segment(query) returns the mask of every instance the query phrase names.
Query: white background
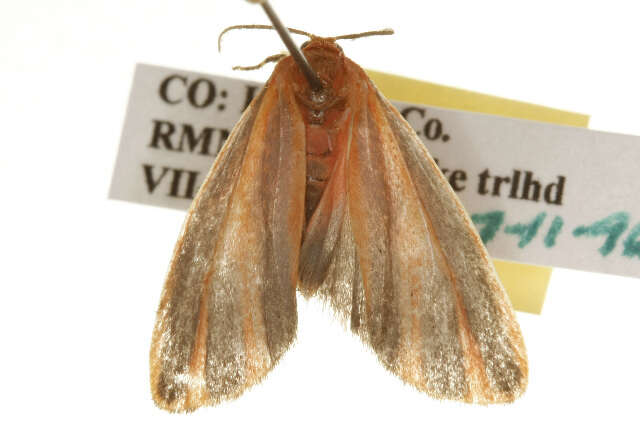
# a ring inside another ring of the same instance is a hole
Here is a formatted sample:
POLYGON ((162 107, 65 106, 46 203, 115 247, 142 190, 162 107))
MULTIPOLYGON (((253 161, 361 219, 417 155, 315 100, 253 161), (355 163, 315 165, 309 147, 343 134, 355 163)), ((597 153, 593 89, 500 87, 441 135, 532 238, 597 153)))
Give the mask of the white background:
MULTIPOLYGON (((184 212, 106 200, 135 62, 144 62, 264 81, 270 70, 239 74, 230 71, 231 64, 252 64, 283 49, 273 34, 262 32, 229 33, 221 55, 216 52, 216 36, 226 26, 241 23, 267 23, 259 7, 240 0, 214 1, 3 1, 0 7, 0 116, 2 120, 0 256, 0 331, 2 335, 0 398, 0 424, 143 425, 395 425, 536 425, 559 422, 575 424, 636 424, 640 349, 638 338, 640 280, 555 269, 542 315, 517 314, 529 352, 530 384, 527 394, 511 406, 479 407, 433 400, 404 385, 380 367, 373 355, 316 303, 300 300, 298 342, 266 380, 235 401, 188 415, 172 415, 157 409, 151 401, 148 383, 148 347, 163 279, 184 212)), ((638 52, 640 29, 632 2, 544 1, 271 1, 285 23, 323 36, 393 27, 397 35, 341 43, 347 55, 365 67, 511 98, 592 114, 591 128, 640 135, 640 67, 638 52)))

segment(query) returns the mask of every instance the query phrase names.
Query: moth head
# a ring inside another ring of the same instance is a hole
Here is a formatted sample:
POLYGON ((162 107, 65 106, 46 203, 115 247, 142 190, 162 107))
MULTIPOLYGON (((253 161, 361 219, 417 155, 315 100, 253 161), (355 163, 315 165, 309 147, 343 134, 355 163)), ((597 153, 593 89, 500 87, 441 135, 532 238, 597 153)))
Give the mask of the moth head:
POLYGON ((344 71, 344 65, 345 59, 342 48, 337 44, 333 38, 326 38, 314 37, 303 44, 301 48, 311 67, 316 73, 325 87, 335 86, 342 75, 344 71))

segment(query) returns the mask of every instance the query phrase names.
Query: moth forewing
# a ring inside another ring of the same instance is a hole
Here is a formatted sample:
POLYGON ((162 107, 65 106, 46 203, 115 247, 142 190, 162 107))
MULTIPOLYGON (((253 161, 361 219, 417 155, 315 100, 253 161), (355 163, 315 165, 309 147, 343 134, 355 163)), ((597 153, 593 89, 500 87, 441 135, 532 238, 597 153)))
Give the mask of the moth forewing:
POLYGON ((174 411, 187 411, 235 397, 260 380, 275 364, 294 339, 297 320, 295 296, 304 204, 304 135, 294 98, 282 75, 274 73, 268 85, 253 102, 234 129, 196 197, 187 217, 181 239, 177 243, 162 297, 151 350, 151 385, 154 399, 159 406, 174 411))
POLYGON ((415 133, 397 111, 382 96, 360 67, 344 57, 341 71, 332 72, 342 78, 345 101, 341 107, 346 119, 332 142, 338 159, 304 237, 301 271, 315 273, 301 276, 301 286, 307 293, 314 289, 330 301, 357 334, 376 351, 382 363, 405 381, 435 397, 485 403, 513 401, 526 388, 527 364, 523 341, 510 304, 499 282, 486 252, 464 209, 415 133))

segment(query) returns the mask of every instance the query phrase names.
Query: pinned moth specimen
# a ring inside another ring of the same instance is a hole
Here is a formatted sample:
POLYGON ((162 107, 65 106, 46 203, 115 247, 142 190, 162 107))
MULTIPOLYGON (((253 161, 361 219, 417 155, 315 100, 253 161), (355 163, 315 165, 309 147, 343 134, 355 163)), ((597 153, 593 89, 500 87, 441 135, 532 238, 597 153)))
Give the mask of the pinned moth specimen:
POLYGON ((484 403, 511 402, 526 389, 528 369, 524 342, 509 301, 470 218, 413 129, 378 90, 360 66, 348 59, 334 39, 311 36, 301 51, 318 78, 314 84, 291 55, 279 60, 269 80, 241 117, 218 156, 191 207, 175 249, 161 299, 151 350, 151 389, 156 405, 171 411, 188 411, 235 397, 264 378, 291 345, 297 332, 296 292, 325 299, 354 333, 373 349, 383 366, 407 383, 435 398, 484 403))

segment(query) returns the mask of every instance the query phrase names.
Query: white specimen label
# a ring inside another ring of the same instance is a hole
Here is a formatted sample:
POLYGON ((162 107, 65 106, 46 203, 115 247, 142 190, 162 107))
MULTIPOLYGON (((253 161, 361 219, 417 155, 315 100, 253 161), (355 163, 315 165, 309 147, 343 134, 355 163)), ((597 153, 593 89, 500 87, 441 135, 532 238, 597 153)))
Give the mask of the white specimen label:
MULTIPOLYGON (((640 137, 593 131, 585 129, 398 102, 393 103, 416 130, 466 207, 493 257, 531 264, 563 267, 640 277, 640 137)), ((139 64, 136 70, 110 192, 110 198, 187 210, 222 145, 245 108, 261 87, 260 83, 161 67, 139 64)))

